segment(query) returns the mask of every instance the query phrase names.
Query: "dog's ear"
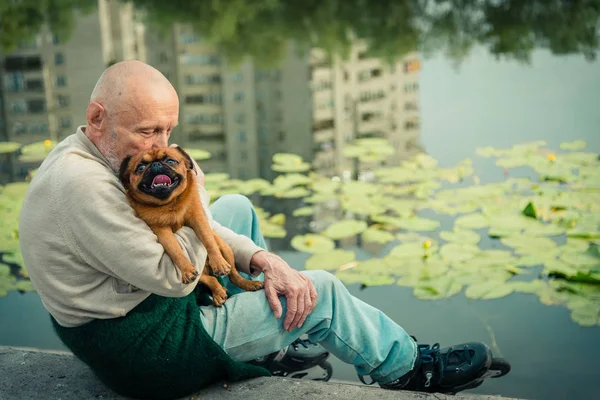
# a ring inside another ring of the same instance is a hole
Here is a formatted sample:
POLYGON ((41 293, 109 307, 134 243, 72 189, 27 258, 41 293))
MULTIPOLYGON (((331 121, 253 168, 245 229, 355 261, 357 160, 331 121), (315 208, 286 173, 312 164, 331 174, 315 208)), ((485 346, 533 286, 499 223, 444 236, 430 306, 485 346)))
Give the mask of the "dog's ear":
POLYGON ((188 163, 188 168, 192 170, 194 169, 193 167, 193 163, 192 159, 187 152, 186 152, 179 146, 174 147, 185 157, 188 163))
POLYGON ((120 167, 119 178, 126 189, 129 185, 129 176, 128 169, 129 163, 132 157, 131 155, 127 155, 122 162, 120 167))

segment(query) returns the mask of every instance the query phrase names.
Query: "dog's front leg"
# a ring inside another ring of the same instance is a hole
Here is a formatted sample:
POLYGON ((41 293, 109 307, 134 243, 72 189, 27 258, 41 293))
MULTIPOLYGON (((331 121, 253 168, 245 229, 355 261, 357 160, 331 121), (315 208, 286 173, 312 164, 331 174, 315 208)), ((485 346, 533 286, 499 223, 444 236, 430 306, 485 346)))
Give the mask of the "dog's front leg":
POLYGON ((199 273, 196 267, 187 259, 176 238, 171 228, 172 227, 152 227, 152 229, 157 236, 159 242, 164 247, 166 252, 182 274, 182 283, 187 284, 192 283, 198 277, 199 273))
POLYGON ((213 231, 208 222, 204 213, 204 211, 199 200, 197 201, 198 206, 196 207, 187 214, 186 225, 190 226, 195 232, 204 245, 207 251, 208 261, 212 274, 216 276, 224 276, 230 274, 231 266, 229 263, 223 256, 214 236, 213 231))

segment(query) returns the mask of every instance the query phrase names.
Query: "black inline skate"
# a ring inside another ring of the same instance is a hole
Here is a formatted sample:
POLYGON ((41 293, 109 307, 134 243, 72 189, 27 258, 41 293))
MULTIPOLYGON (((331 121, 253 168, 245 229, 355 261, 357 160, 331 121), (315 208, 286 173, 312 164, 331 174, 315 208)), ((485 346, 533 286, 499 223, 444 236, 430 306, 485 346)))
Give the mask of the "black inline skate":
POLYGON ((320 345, 305 339, 298 339, 279 351, 257 359, 250 361, 251 364, 261 366, 269 370, 273 376, 287 377, 291 378, 321 381, 327 381, 331 378, 332 372, 332 366, 327 360, 329 353, 320 345))
MULTIPOLYGON (((494 358, 489 347, 482 342, 470 342, 440 349, 439 344, 429 345, 418 345, 417 359, 414 367, 409 373, 394 381, 386 384, 380 384, 381 388, 390 389, 455 394, 461 391, 475 388, 481 385, 486 378, 496 378, 506 375, 511 369, 510 363, 502 358, 494 358)), ((361 382, 366 383, 360 376, 361 382)))

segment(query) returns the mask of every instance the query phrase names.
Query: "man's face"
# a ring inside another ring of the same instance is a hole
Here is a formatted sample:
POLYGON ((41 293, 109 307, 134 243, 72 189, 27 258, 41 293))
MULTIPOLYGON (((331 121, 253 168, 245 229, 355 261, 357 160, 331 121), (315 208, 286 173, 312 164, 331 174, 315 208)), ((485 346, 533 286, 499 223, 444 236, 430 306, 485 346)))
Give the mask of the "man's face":
POLYGON ((168 146, 168 141, 172 130, 178 123, 179 103, 175 90, 165 91, 154 91, 144 91, 145 96, 136 96, 137 98, 126 99, 125 105, 116 110, 111 110, 109 105, 105 106, 108 117, 108 123, 103 126, 103 136, 99 147, 101 152, 107 157, 113 168, 117 171, 122 160, 128 155, 134 155, 142 151, 168 146))

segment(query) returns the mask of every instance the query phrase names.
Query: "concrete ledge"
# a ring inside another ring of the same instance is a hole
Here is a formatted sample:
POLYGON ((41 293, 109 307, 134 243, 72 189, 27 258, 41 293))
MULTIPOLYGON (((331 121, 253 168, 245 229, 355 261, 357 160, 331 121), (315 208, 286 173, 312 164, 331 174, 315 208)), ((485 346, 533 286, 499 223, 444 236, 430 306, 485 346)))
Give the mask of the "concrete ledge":
MULTIPOLYGON (((49 398, 65 400, 102 399, 125 399, 107 388, 96 378, 88 367, 70 353, 23 348, 6 347, 0 346, 0 400, 49 398)), ((231 400, 268 399, 349 399, 372 400, 407 400, 426 399, 449 400, 453 399, 490 400, 499 400, 508 398, 493 396, 449 396, 438 394, 433 395, 411 392, 393 392, 374 387, 328 382, 320 382, 271 377, 260 378, 232 384, 226 387, 222 384, 217 384, 190 398, 200 400, 227 399, 231 400)))

